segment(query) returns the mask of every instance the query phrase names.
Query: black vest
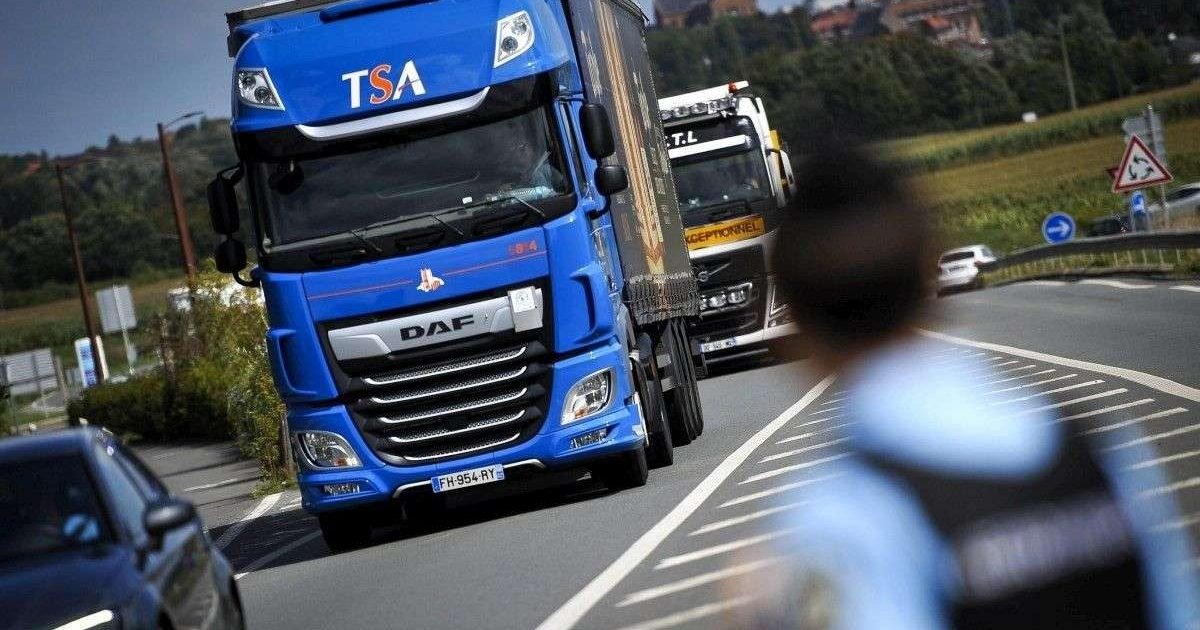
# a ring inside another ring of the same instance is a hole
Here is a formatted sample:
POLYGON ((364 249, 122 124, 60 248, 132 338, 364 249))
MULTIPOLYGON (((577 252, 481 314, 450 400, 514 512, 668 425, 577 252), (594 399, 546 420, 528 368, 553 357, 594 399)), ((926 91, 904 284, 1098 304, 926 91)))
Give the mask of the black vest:
POLYGON ((1070 421, 1058 423, 1064 435, 1055 458, 1044 470, 1028 478, 1016 480, 970 478, 914 467, 877 454, 860 454, 865 463, 910 489, 931 523, 952 548, 960 579, 958 593, 946 602, 946 618, 954 628, 1035 629, 1045 628, 1126 629, 1150 627, 1140 563, 1133 534, 1095 457, 1093 445, 1079 435, 1083 428, 1070 421))

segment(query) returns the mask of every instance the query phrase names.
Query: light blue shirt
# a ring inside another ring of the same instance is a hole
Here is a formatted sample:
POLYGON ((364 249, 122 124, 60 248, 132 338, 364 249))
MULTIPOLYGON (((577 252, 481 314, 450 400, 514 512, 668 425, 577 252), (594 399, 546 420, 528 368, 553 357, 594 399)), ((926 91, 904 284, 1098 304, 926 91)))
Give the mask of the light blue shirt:
MULTIPOLYGON (((1053 461, 1062 439, 1052 412, 1038 411, 1039 399, 994 405, 986 394, 994 371, 986 362, 967 358, 946 369, 947 356, 931 354, 947 346, 916 340, 889 348, 846 378, 847 396, 842 406, 851 451, 879 453, 904 464, 946 474, 1002 479, 1030 475, 1053 461)), ((928 521, 913 493, 851 457, 831 464, 819 474, 833 477, 804 488, 801 507, 788 513, 784 527, 795 528, 782 551, 795 555, 796 571, 818 573, 832 582, 834 628, 874 630, 947 627, 946 604, 957 593, 955 564, 947 543, 928 521)), ((1155 531, 1156 526, 1178 519, 1171 501, 1138 497, 1142 489, 1165 486, 1161 472, 1151 469, 1123 471, 1129 464, 1151 458, 1148 448, 1128 447, 1101 454, 1100 461, 1133 528, 1146 570, 1147 597, 1156 627, 1175 630, 1200 622, 1199 591, 1192 566, 1190 544, 1182 530, 1155 531)), ((1117 439, 1130 440, 1127 432, 1117 439)))

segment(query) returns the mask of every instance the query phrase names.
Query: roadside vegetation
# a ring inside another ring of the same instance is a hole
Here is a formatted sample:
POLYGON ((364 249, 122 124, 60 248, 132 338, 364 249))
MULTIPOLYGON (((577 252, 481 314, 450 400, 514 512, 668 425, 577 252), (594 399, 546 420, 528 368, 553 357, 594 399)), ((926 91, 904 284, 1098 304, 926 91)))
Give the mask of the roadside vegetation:
POLYGON ((154 350, 161 359, 161 365, 121 383, 109 383, 86 390, 67 406, 70 420, 85 419, 91 424, 103 426, 130 440, 168 441, 194 439, 234 439, 245 456, 257 459, 263 471, 263 482, 274 487, 287 481, 280 440, 284 407, 274 387, 267 358, 265 340, 266 325, 265 312, 254 291, 224 292, 229 281, 226 276, 210 271, 200 277, 191 313, 170 311, 157 316, 150 324, 159 333, 154 350))

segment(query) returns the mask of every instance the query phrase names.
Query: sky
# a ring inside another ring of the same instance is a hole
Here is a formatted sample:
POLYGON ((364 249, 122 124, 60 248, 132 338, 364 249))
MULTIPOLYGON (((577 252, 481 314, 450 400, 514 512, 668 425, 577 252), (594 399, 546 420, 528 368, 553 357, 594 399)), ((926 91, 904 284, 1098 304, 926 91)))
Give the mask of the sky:
MULTIPOLYGON (((52 155, 76 154, 89 146, 103 146, 111 133, 121 138, 155 137, 155 122, 166 122, 185 112, 201 110, 211 117, 228 117, 230 108, 229 79, 232 65, 226 54, 224 12, 256 4, 258 0, 0 0, 0 153, 48 152, 52 155)), ((774 11, 794 0, 759 0, 763 10, 774 11)), ((818 0, 822 6, 843 0, 818 0)), ((647 9, 652 0, 639 0, 647 9)))

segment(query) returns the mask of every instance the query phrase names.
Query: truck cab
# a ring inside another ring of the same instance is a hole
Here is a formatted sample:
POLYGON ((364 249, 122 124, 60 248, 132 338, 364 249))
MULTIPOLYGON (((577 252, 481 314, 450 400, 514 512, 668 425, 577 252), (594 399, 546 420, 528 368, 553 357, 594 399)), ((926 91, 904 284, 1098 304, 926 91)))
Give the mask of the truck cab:
POLYGON ((661 99, 659 106, 692 263, 700 285, 700 314, 689 321, 689 331, 708 366, 766 356, 772 345, 797 332, 785 303, 778 293, 769 262, 781 211, 793 193, 795 184, 788 155, 782 148, 777 132, 771 129, 762 100, 750 92, 748 82, 742 81, 661 99))
POLYGON ((263 290, 268 321, 267 348, 277 388, 284 401, 304 508, 317 515, 327 543, 336 550, 362 545, 380 516, 481 486, 555 469, 581 467, 614 489, 646 483, 648 464, 670 464, 672 445, 698 437, 702 418, 683 318, 696 313, 698 301, 674 196, 654 179, 670 181, 659 119, 646 104, 655 102, 641 38, 645 19, 634 5, 618 0, 288 0, 230 13, 229 50, 234 59, 232 136, 241 163, 222 172, 208 189, 214 230, 226 236, 215 253, 219 269, 263 290), (234 186, 244 180, 249 209, 244 230, 234 186), (243 239, 252 239, 256 266, 244 277, 247 255, 243 239))

